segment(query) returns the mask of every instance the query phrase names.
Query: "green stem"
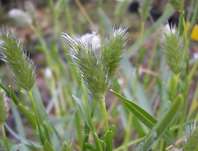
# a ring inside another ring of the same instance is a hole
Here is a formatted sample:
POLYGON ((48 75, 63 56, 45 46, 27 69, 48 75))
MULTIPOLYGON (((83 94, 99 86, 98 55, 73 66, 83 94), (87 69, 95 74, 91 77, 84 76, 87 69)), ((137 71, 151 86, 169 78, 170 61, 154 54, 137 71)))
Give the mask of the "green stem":
POLYGON ((2 136, 5 138, 6 136, 5 127, 4 129, 4 124, 1 125, 2 136))
POLYGON ((140 25, 140 38, 143 39, 144 37, 145 25, 144 20, 141 20, 140 25))
POLYGON ((29 91, 28 94, 33 107, 33 109, 35 109, 35 105, 32 93, 32 91, 29 91))
POLYGON ((126 133, 124 140, 124 144, 123 145, 124 149, 122 150, 128 150, 128 143, 130 139, 131 133, 131 126, 132 118, 132 114, 129 114, 127 127, 126 128, 125 135, 126 133))
POLYGON ((7 150, 5 151, 9 151, 9 146, 7 138, 5 128, 3 123, 2 125, 0 125, 1 130, 2 134, 3 142, 4 146, 3 144, 4 148, 5 149, 7 150))
POLYGON ((99 106, 103 117, 101 118, 104 118, 104 124, 106 129, 110 128, 109 127, 108 118, 108 113, 106 108, 105 99, 103 95, 102 99, 99 100, 99 106))
POLYGON ((35 115, 35 118, 39 117, 38 112, 37 110, 35 101, 33 97, 33 95, 31 89, 28 93, 32 106, 33 111, 35 115))

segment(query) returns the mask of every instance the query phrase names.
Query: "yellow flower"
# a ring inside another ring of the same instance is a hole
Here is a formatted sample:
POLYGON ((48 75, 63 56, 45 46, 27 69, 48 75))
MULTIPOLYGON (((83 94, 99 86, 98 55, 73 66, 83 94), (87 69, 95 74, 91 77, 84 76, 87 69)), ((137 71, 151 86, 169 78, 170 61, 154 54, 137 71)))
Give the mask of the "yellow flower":
POLYGON ((198 25, 195 25, 193 28, 191 35, 191 39, 195 41, 198 41, 198 25))

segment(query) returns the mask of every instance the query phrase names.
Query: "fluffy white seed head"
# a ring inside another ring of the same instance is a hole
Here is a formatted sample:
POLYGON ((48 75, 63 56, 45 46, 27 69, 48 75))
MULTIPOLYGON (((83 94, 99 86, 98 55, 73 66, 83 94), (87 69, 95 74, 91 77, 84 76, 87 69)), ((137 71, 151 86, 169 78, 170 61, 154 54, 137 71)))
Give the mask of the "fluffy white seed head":
POLYGON ((8 13, 8 15, 16 24, 17 25, 21 27, 28 26, 26 25, 31 25, 32 23, 32 19, 30 15, 24 11, 19 9, 11 9, 8 13))
POLYGON ((76 38, 76 40, 83 44, 84 46, 89 48, 89 47, 93 49, 91 50, 98 51, 101 46, 101 42, 100 37, 96 32, 91 32, 93 33, 87 33, 81 36, 76 38))

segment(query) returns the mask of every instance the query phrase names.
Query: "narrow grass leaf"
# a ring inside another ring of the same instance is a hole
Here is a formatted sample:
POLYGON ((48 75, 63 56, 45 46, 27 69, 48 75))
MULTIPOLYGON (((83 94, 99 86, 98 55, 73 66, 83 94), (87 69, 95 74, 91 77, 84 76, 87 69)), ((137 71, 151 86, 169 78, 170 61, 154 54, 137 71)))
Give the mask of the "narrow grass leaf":
POLYGON ((150 150, 150 149, 155 142, 161 137, 168 128, 170 125, 174 120, 178 114, 177 114, 183 101, 183 98, 180 94, 173 103, 170 109, 169 110, 164 116, 155 126, 151 131, 146 137, 144 141, 140 146, 140 151, 146 151, 150 150))
POLYGON ((115 94, 120 100, 134 115, 149 128, 153 128, 154 126, 157 122, 157 120, 147 112, 136 104, 126 98, 113 90, 110 91, 115 94))
POLYGON ((35 117, 34 113, 30 112, 30 108, 22 104, 17 97, 12 89, 13 88, 8 88, 4 86, 4 85, 0 83, 0 87, 4 90, 7 96, 10 97, 17 107, 20 112, 24 115, 31 124, 34 128, 35 127, 35 123, 34 119, 35 117))

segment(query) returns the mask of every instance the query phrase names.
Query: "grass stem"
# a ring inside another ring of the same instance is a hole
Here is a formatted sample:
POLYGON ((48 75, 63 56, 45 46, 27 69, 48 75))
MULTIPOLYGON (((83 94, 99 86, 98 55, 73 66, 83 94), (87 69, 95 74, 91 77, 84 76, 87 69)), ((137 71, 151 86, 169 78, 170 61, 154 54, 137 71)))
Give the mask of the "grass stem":
POLYGON ((103 120, 104 118, 104 126, 107 130, 109 127, 108 116, 108 112, 106 108, 105 100, 104 96, 103 99, 99 100, 99 105, 102 115, 103 120))

